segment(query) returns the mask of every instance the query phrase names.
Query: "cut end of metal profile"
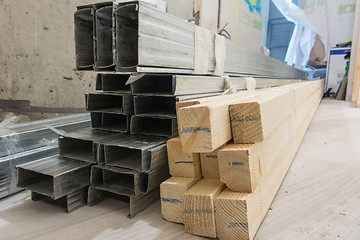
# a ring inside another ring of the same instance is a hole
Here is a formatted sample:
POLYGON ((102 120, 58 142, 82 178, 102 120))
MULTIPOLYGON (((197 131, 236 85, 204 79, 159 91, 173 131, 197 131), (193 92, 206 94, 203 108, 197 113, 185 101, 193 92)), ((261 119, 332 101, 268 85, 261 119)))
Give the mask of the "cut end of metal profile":
POLYGON ((112 92, 97 92, 95 93, 90 93, 86 94, 86 107, 88 111, 93 111, 105 113, 131 114, 134 112, 133 99, 132 94, 123 94, 112 92))
POLYGON ((59 152, 60 156, 68 158, 91 163, 95 163, 101 160, 101 150, 100 143, 101 143, 122 134, 107 131, 95 130, 88 130, 86 131, 81 131, 61 136, 59 136, 58 142, 59 152))
POLYGON ((176 84, 175 77, 172 75, 154 75, 150 74, 150 75, 147 74, 141 78, 131 84, 132 92, 132 94, 137 95, 166 95, 170 96, 175 94, 175 90, 176 84))
POLYGON ((130 129, 130 118, 128 115, 112 113, 91 112, 91 116, 92 126, 95 129, 110 131, 122 133, 128 133, 130 129))
POLYGON ((105 163, 110 166, 122 167, 131 169, 140 170, 142 169, 142 161, 143 157, 142 154, 142 150, 138 149, 134 149, 125 147, 115 146, 104 146, 105 163))
POLYGON ((91 164, 69 159, 61 158, 57 157, 52 157, 46 158, 32 162, 23 164, 16 166, 17 178, 17 186, 49 197, 55 200, 76 191, 89 185, 90 169, 91 164))
POLYGON ((59 148, 59 154, 64 157, 81 161, 92 163, 96 162, 96 159, 94 158, 93 141, 84 139, 78 139, 70 137, 64 136, 59 136, 58 142, 59 148))
POLYGON ((94 19, 93 14, 93 9, 91 5, 86 6, 78 8, 74 15, 75 27, 75 44, 76 62, 76 66, 77 70, 93 70, 94 63, 94 59, 93 32, 94 19))
POLYGON ((159 166, 166 164, 167 160, 166 147, 163 147, 168 139, 164 137, 153 136, 137 135, 130 135, 124 134, 101 144, 101 146, 104 152, 104 160, 106 165, 125 168, 139 171, 143 172, 147 172, 159 166))
POLYGON ((130 68, 134 67, 138 65, 138 13, 139 5, 136 3, 126 3, 122 4, 120 3, 117 10, 115 14, 116 24, 116 52, 122 54, 117 54, 117 70, 119 71, 123 68, 130 68))
POLYGON ((109 91, 115 91, 119 93, 131 93, 130 84, 126 85, 126 83, 131 75, 125 74, 97 74, 96 85, 96 90, 109 91))
POLYGON ((148 183, 148 175, 137 171, 127 169, 102 165, 96 165, 92 167, 91 174, 91 185, 99 189, 111 192, 118 194, 130 196, 137 196, 147 191, 148 183))
POLYGON ((176 118, 176 106, 177 98, 173 96, 134 96, 134 107, 136 116, 151 117, 175 118, 176 118))
POLYGON ((69 213, 87 204, 88 192, 88 187, 85 187, 69 194, 56 200, 53 199, 45 195, 37 193, 32 191, 31 194, 31 199, 34 201, 41 201, 64 209, 69 213))
POLYGON ((176 119, 165 118, 143 117, 135 116, 135 115, 131 117, 130 132, 132 134, 138 134, 153 135, 157 136, 174 137, 178 136, 177 123, 176 119))
POLYGON ((160 198, 160 188, 157 188, 146 194, 142 194, 135 197, 136 196, 130 196, 113 193, 108 191, 99 189, 96 187, 90 186, 89 188, 88 199, 88 206, 92 206, 98 203, 107 198, 111 198, 125 202, 129 203, 129 213, 128 218, 132 218, 155 202, 160 198))
POLYGON ((95 15, 95 47, 95 70, 115 70, 115 65, 113 55, 113 22, 112 24, 113 18, 113 7, 111 2, 111 6, 106 6, 96 10, 95 15))

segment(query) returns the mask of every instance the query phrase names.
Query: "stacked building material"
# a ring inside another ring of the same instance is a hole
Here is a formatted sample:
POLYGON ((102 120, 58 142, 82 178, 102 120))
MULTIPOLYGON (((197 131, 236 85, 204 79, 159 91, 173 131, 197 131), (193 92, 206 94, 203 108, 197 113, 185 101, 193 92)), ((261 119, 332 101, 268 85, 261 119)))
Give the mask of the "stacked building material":
MULTIPOLYGON (((91 113, 92 130, 59 136, 60 158, 42 161, 52 161, 54 168, 59 161, 74 163, 80 163, 91 168, 89 179, 88 201, 91 206, 107 196, 128 200, 130 204, 130 217, 132 217, 158 198, 160 183, 168 177, 166 142, 169 138, 178 136, 176 103, 191 99, 219 95, 228 88, 233 91, 287 84, 305 78, 305 74, 301 71, 256 52, 252 52, 222 37, 160 11, 139 1, 115 1, 79 6, 74 16, 75 28, 76 66, 78 70, 89 70, 102 71, 97 76, 96 88, 97 92, 86 94, 86 107, 91 113)), ((189 169, 173 176, 189 179, 174 179, 175 184, 181 186, 180 196, 200 179, 200 157, 198 153, 192 155, 185 154, 169 159, 171 164, 189 169)), ((47 195, 37 191, 38 188, 30 188, 31 182, 20 185, 36 193, 34 199, 46 199, 55 203, 60 199, 67 200, 73 196, 80 196, 82 187, 64 195, 47 195), (39 194, 48 196, 43 198, 39 194)), ((51 174, 30 166, 19 166, 18 169, 32 169, 41 180, 35 180, 43 183, 42 175, 51 174)), ((209 189, 208 193, 218 193, 224 185, 216 178, 216 189, 209 189)), ((19 171, 18 179, 26 179, 23 171, 19 171)), ((167 197, 163 202, 172 202, 173 197, 167 197)), ((47 176, 47 186, 54 186, 47 176)), ((68 201, 66 205, 68 210, 73 210, 68 201)), ((179 146, 180 141, 176 140, 173 144, 179 146)), ((75 167, 67 172, 77 171, 75 167)), ((209 203, 213 200, 206 199, 209 203)))
POLYGON ((166 143, 167 137, 143 135, 130 135, 130 120, 134 112, 133 96, 123 81, 124 75, 99 74, 97 78, 97 88, 102 90, 85 95, 86 107, 90 112, 93 129, 71 133, 64 133, 59 136, 59 152, 60 156, 48 159, 43 159, 33 163, 17 166, 18 172, 18 186, 32 191, 33 200, 41 200, 65 207, 67 211, 71 211, 87 203, 93 205, 108 196, 130 202, 130 218, 135 215, 158 199, 160 183, 169 177, 167 164, 166 143), (78 164, 88 170, 82 174, 87 181, 79 185, 79 179, 69 177, 65 174, 75 175, 78 170, 78 164), (54 195, 49 189, 67 189, 70 185, 75 187, 54 195), (64 175, 68 181, 58 181, 54 178, 64 175), (75 206, 71 202, 75 197, 79 197, 75 206))
POLYGON ((224 96, 213 97, 177 103, 177 112, 180 138, 171 139, 168 143, 169 167, 173 177, 161 184, 162 213, 165 219, 173 222, 184 223, 186 232, 206 237, 225 239, 253 239, 275 196, 297 151, 322 97, 323 91, 323 81, 309 81, 288 85, 282 87, 251 91, 224 96), (200 153, 201 173, 198 166, 199 161, 200 153))
POLYGON ((90 118, 89 114, 77 114, 73 115, 67 116, 28 122, 3 126, 2 133, 0 137, 0 198, 2 198, 22 190, 16 186, 15 166, 20 164, 34 161, 39 159, 56 155, 58 151, 56 144, 52 144, 57 140, 58 134, 51 128, 55 128, 59 131, 68 132, 72 132, 90 128, 91 126, 90 118))

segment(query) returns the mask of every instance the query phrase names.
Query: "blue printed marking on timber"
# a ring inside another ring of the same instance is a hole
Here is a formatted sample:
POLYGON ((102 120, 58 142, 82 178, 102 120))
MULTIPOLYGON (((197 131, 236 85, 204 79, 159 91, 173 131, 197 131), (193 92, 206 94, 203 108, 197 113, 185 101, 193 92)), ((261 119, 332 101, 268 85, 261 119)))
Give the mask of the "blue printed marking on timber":
POLYGON ((181 133, 189 133, 204 132, 210 133, 211 131, 211 129, 210 128, 196 127, 188 127, 190 128, 182 129, 181 128, 181 133))
POLYGON ((183 202, 177 199, 167 198, 161 198, 162 203, 163 202, 167 202, 171 203, 176 204, 182 203, 183 202))
POLYGON ((261 14, 261 5, 262 1, 260 0, 245 0, 245 1, 248 5, 249 6, 249 10, 250 12, 254 12, 254 9, 257 13, 261 14))
POLYGON ((218 158, 218 156, 216 155, 206 155, 206 158, 218 158))
POLYGON ((236 222, 230 222, 228 226, 228 228, 232 228, 239 227, 248 228, 248 223, 236 222))
POLYGON ((229 162, 228 165, 231 166, 231 165, 234 166, 242 166, 245 164, 242 162, 231 162, 233 163, 229 162))
POLYGON ((261 115, 248 115, 244 117, 241 117, 237 115, 231 118, 232 123, 233 122, 249 122, 259 120, 261 119, 261 115))
POLYGON ((181 163, 186 164, 192 164, 195 162, 191 161, 178 161, 174 163, 177 164, 183 164, 181 163))

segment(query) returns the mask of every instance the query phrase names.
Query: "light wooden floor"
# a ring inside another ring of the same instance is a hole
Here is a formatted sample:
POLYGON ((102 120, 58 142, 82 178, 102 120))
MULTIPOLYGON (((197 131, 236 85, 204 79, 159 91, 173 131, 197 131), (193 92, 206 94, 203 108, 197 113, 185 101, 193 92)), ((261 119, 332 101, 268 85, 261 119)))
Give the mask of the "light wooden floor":
MULTIPOLYGON (((321 104, 309 129, 294 161, 269 211, 256 236, 255 240, 272 239, 276 240, 309 239, 360 239, 360 109, 351 108, 350 103, 325 100, 321 104)), ((39 202, 32 202, 29 198, 29 192, 22 192, 0 201, 0 239, 106 239, 202 239, 185 233, 182 225, 169 223, 162 219, 159 201, 132 219, 127 219, 128 208, 125 203, 109 199, 93 207, 83 207, 69 214, 58 208, 39 202)))

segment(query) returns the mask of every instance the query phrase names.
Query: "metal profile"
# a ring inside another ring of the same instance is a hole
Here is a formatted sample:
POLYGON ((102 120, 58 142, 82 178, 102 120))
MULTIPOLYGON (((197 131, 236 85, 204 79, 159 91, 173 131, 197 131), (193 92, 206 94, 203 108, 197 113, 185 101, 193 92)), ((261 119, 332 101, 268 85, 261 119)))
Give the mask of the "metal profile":
POLYGON ((166 142, 168 138, 154 136, 138 135, 123 135, 105 142, 101 146, 103 147, 104 155, 104 162, 106 165, 119 167, 131 169, 136 170, 143 172, 148 172, 157 168, 163 165, 167 165, 167 157, 166 142))
POLYGON ((145 194, 160 186, 161 182, 165 180, 170 177, 167 165, 164 165, 151 171, 147 173, 144 173, 134 170, 103 165, 94 165, 91 169, 91 178, 90 182, 92 187, 96 187, 98 189, 103 190, 122 195, 133 196, 137 196, 141 194, 145 194))
POLYGON ((49 128, 49 126, 53 127, 59 130, 67 132, 72 132, 81 130, 91 128, 90 116, 87 112, 87 114, 80 114, 70 115, 62 117, 40 120, 5 126, 7 131, 8 129, 8 133, 1 136, 0 139, 0 157, 11 155, 23 152, 45 146, 40 142, 44 139, 50 140, 58 138, 58 134, 49 128))
MULTIPOLYGON (((221 93, 227 89, 226 82, 224 77, 208 76, 182 75, 147 74, 131 84, 132 95, 146 95, 169 96, 178 96, 194 94, 217 93, 221 93)), ((294 83, 298 82, 301 80, 287 79, 272 79, 255 77, 256 83, 256 88, 271 87, 294 83)), ((239 90, 247 90, 247 81, 246 77, 229 77, 231 83, 239 90)))
POLYGON ((133 101, 133 96, 130 94, 125 94, 113 92, 97 92, 95 93, 90 93, 86 94, 86 108, 88 111, 97 112, 110 113, 127 114, 131 114, 134 112, 133 101))
POLYGON ((81 161, 92 163, 97 163, 99 158, 103 153, 101 147, 100 149, 99 144, 116 136, 118 134, 110 132, 97 130, 88 130, 86 131, 82 131, 65 135, 59 136, 58 142, 59 152, 60 156, 81 161))
POLYGON ((178 136, 177 123, 176 118, 171 118, 149 117, 145 117, 137 116, 133 115, 131 118, 130 129, 130 133, 133 134, 140 134, 160 136, 170 137, 170 138, 178 136))
POLYGON ((45 146, 23 152, 0 158, 0 199, 7 196, 20 191, 23 189, 16 187, 16 181, 15 166, 18 165, 30 162, 47 157, 54 156, 58 154, 58 150, 57 146, 45 146))
POLYGON ((87 204, 88 191, 88 187, 83 187, 85 188, 80 189, 56 200, 53 199, 45 195, 37 193, 32 191, 31 194, 31 199, 34 201, 41 201, 64 209, 69 213, 87 204))
MULTIPOLYGON (((116 67, 117 71, 130 72, 188 73, 195 74, 194 70, 195 48, 195 25, 160 11, 139 1, 128 1, 119 3, 115 15, 116 37, 116 67)), ((307 76, 305 73, 286 64, 257 52, 241 46, 230 40, 226 40, 226 51, 224 72, 231 75, 246 74, 286 78, 303 79, 307 76)), ((208 74, 214 74, 215 62, 215 34, 211 34, 211 50, 208 57, 208 74)))
POLYGON ((91 164, 79 161, 62 158, 56 156, 42 159, 32 162, 23 164, 16 166, 17 178, 17 187, 24 188, 29 190, 49 197, 56 200, 69 194, 79 190, 89 185, 90 169, 91 164))
POLYGON ((113 2, 105 2, 98 4, 94 4, 94 12, 95 10, 94 19, 95 26, 94 29, 94 44, 95 70, 110 70, 114 69, 115 63, 114 65, 113 48, 113 2))
POLYGON ((91 118, 92 126, 94 129, 110 131, 122 133, 128 133, 130 130, 130 122, 131 116, 122 114, 107 113, 95 112, 91 112, 91 118))
POLYGON ((134 96, 134 105, 135 115, 139 117, 160 118, 166 119, 169 118, 171 119, 176 118, 176 102, 183 101, 191 99, 195 99, 203 97, 208 97, 216 95, 219 95, 219 93, 206 93, 204 94, 195 94, 175 96, 160 96, 140 95, 134 96))
POLYGON ((175 112, 176 106, 177 98, 172 96, 134 96, 134 103, 135 115, 139 116, 148 117, 157 117, 172 118, 176 118, 176 110, 175 112))
POLYGON ((77 70, 93 70, 94 62, 94 47, 93 36, 94 28, 93 30, 94 25, 93 6, 91 5, 86 5, 82 6, 78 6, 76 11, 74 15, 75 31, 75 43, 76 65, 77 70))
POLYGON ((128 196, 126 195, 116 194, 106 190, 99 189, 95 187, 90 186, 89 188, 88 197, 88 206, 92 206, 98 203, 107 198, 112 198, 129 203, 129 213, 127 217, 132 218, 145 209, 158 200, 160 195, 160 188, 157 188, 146 194, 141 194, 137 196, 131 196, 133 195, 128 196))
POLYGON ((130 84, 126 85, 127 80, 129 79, 130 75, 126 74, 97 74, 96 83, 96 90, 109 91, 115 91, 121 93, 131 93, 130 84))

